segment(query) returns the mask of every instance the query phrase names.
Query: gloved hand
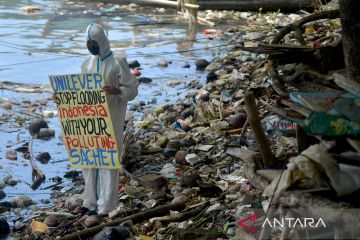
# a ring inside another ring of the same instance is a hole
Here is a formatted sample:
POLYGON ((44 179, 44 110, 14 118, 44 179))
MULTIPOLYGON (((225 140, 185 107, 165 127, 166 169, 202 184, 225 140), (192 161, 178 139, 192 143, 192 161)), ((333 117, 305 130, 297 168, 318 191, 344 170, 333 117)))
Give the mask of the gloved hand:
POLYGON ((106 86, 104 87, 103 88, 103 89, 107 95, 119 95, 121 94, 121 90, 119 88, 112 86, 106 86))
POLYGON ((55 101, 55 102, 58 106, 60 103, 60 99, 55 95, 57 94, 53 93, 50 99, 55 101))

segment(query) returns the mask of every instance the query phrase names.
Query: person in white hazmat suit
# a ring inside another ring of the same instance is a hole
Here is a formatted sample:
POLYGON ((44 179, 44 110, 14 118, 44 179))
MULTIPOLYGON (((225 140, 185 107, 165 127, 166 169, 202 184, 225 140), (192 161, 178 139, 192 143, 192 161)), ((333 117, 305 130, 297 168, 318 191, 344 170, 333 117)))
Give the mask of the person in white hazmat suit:
MULTIPOLYGON (((105 81, 105 85, 103 88, 106 94, 113 127, 116 138, 119 155, 119 161, 121 158, 121 154, 123 147, 123 139, 124 123, 128 101, 134 99, 137 94, 138 80, 131 74, 126 58, 121 58, 120 60, 116 60, 113 53, 110 49, 109 41, 100 25, 96 24, 91 24, 87 27, 86 34, 86 42, 90 55, 84 62, 81 67, 81 73, 98 73, 102 75, 105 81)), ((83 169, 83 174, 85 182, 85 189, 83 195, 83 206, 91 210, 97 211, 100 214, 106 214, 116 208, 118 201, 119 183, 119 170, 115 169, 83 169)))

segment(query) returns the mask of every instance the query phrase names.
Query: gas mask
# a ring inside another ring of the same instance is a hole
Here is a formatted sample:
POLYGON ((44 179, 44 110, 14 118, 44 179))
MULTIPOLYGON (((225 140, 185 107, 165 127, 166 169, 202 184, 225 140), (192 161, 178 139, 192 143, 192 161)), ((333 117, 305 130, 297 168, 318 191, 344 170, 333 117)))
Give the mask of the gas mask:
POLYGON ((100 51, 100 49, 98 45, 91 45, 93 46, 88 46, 88 51, 89 49, 90 54, 94 55, 98 55, 100 51))

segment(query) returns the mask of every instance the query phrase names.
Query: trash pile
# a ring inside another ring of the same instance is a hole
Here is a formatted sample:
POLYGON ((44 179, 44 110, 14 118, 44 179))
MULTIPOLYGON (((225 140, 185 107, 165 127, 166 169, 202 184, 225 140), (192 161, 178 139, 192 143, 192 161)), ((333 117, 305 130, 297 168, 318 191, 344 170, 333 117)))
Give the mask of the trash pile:
MULTIPOLYGON (((341 28, 336 9, 311 15, 304 13, 291 24, 279 29, 268 28, 269 22, 275 14, 263 14, 256 19, 256 25, 250 23, 245 30, 236 27, 233 39, 229 44, 229 54, 223 58, 214 58, 211 62, 201 59, 195 61, 198 71, 207 71, 206 84, 202 85, 196 80, 188 84, 189 92, 185 99, 150 110, 144 110, 141 120, 128 118, 124 142, 123 173, 120 180, 119 205, 107 216, 100 216, 82 206, 81 192, 62 192, 54 190, 53 197, 57 205, 49 210, 36 211, 26 223, 20 220, 14 223, 13 235, 21 239, 51 239, 57 237, 61 239, 128 239, 255 239, 259 236, 281 236, 285 239, 302 234, 300 229, 272 228, 261 228, 261 221, 280 210, 291 207, 312 209, 314 214, 323 217, 325 221, 335 221, 333 215, 327 218, 324 213, 357 206, 357 191, 360 187, 359 155, 360 149, 359 130, 360 86, 346 78, 342 71, 344 65, 338 51, 341 46, 341 28), (252 221, 254 214, 259 221, 252 221)), ((75 185, 80 186, 84 183, 78 171, 71 171, 71 176, 75 185)), ((30 205, 24 198, 18 206, 30 205)), ((343 214, 342 219, 351 216, 343 214)), ((277 25, 275 16, 273 24, 277 25)))

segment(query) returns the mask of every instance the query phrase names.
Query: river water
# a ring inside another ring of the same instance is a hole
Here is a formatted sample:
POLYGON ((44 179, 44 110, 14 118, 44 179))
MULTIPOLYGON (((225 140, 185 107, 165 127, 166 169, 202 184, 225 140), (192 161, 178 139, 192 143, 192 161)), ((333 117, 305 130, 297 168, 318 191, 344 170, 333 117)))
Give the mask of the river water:
MULTIPOLYGON (((224 47, 212 48, 226 43, 226 35, 214 36, 210 39, 201 32, 207 26, 200 26, 198 30, 197 41, 186 41, 188 23, 175 19, 176 12, 152 8, 135 9, 131 11, 123 5, 116 8, 112 6, 100 7, 95 4, 75 4, 64 1, 44 0, 29 1, 25 0, 0 0, 0 80, 9 82, 48 85, 48 75, 78 73, 87 52, 84 42, 84 33, 87 25, 95 22, 103 25, 109 38, 114 52, 124 51, 129 61, 138 59, 142 68, 142 76, 152 78, 153 83, 139 86, 139 94, 135 101, 143 101, 147 104, 151 99, 156 98, 156 105, 173 102, 185 95, 187 91, 185 84, 194 80, 205 82, 205 72, 195 70, 194 63, 196 59, 203 58, 210 60, 215 56, 224 54, 224 47), (38 6, 42 9, 32 14, 26 14, 19 9, 27 5, 34 5, 38 6), (157 67, 156 63, 160 59, 164 59, 173 62, 166 68, 157 67), (185 83, 172 88, 166 83, 171 80, 181 80, 185 83), (183 68, 184 63, 189 63, 191 68, 183 68)), ((49 152, 52 158, 48 164, 44 165, 36 163, 46 176, 46 182, 36 191, 31 190, 27 183, 31 183, 31 167, 28 160, 23 159, 18 153, 18 160, 10 161, 5 158, 6 146, 19 140, 29 141, 29 135, 25 127, 21 128, 14 128, 12 123, 0 124, 0 179, 9 174, 20 183, 13 187, 8 186, 4 190, 7 195, 4 200, 10 200, 13 196, 24 194, 33 198, 41 208, 53 203, 45 203, 43 199, 49 199, 51 191, 42 189, 55 183, 50 180, 56 176, 62 177, 68 169, 67 164, 67 155, 60 136, 59 122, 56 117, 48 119, 50 128, 56 129, 56 137, 48 141, 36 140, 33 147, 34 155, 44 151, 49 152)), ((22 93, 6 90, 0 90, 0 98, 17 102, 32 101, 36 99, 48 97, 50 93, 22 93)), ((62 192, 72 187, 65 179, 62 192)), ((5 114, 6 110, 0 110, 0 115, 5 114)), ((223 30, 227 27, 222 25, 223 30)))

